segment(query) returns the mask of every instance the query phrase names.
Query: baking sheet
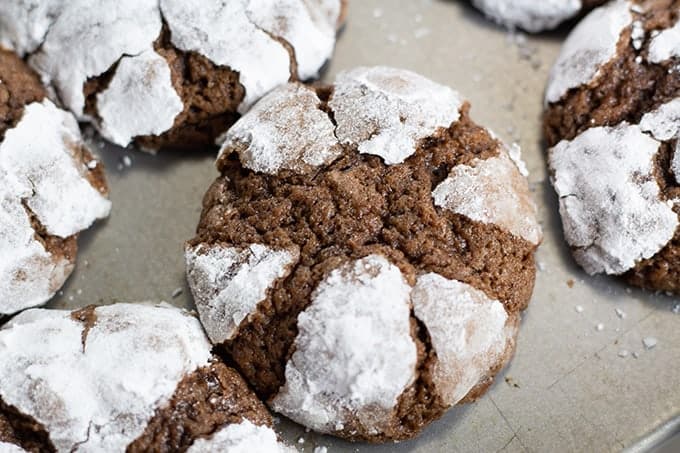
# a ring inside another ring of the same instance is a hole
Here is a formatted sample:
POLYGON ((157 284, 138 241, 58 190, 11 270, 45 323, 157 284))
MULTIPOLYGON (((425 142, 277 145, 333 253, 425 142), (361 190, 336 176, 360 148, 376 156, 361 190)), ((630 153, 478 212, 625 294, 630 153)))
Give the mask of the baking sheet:
MULTIPOLYGON (((410 69, 457 89, 472 103, 472 118, 492 129, 509 143, 518 142, 522 147, 545 233, 545 241, 538 254, 539 272, 533 301, 524 317, 515 358, 484 398, 472 405, 455 408, 414 441, 378 446, 348 443, 309 432, 283 419, 277 426, 285 438, 302 450, 312 452, 315 446, 326 446, 329 452, 359 451, 363 452, 552 451, 617 451, 627 447, 650 447, 639 443, 647 434, 665 425, 668 434, 678 429, 680 408, 680 315, 672 312, 679 299, 627 288, 617 281, 603 277, 590 278, 574 265, 563 243, 556 199, 547 181, 540 130, 542 93, 550 67, 566 34, 565 30, 537 37, 509 33, 487 22, 464 2, 452 0, 353 0, 347 24, 325 78, 331 80, 338 71, 358 65, 386 64, 410 69), (646 351, 641 341, 649 336, 659 340, 655 348, 646 351)), ((78 267, 62 292, 49 306, 62 309, 124 301, 166 301, 180 307, 193 308, 184 277, 183 242, 192 236, 200 213, 201 197, 217 174, 213 166, 214 149, 192 155, 165 153, 155 156, 105 145, 96 135, 90 140, 106 164, 114 207, 110 219, 81 236, 78 267)))

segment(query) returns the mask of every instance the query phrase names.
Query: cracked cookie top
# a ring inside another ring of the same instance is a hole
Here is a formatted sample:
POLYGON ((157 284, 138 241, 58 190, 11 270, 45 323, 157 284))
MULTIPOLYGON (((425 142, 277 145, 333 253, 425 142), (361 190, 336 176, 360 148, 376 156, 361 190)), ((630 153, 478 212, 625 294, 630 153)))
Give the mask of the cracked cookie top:
POLYGON ((271 428, 271 419, 264 406, 249 390, 237 373, 212 358, 211 346, 196 318, 168 305, 116 304, 110 306, 90 307, 73 312, 57 310, 28 310, 15 317, 0 330, 0 441, 20 451, 62 452, 85 451, 213 451, 223 445, 253 447, 255 451, 286 451, 271 428))
POLYGON ((554 67, 546 90, 545 135, 550 146, 549 161, 553 184, 560 198, 560 209, 566 238, 578 263, 589 273, 623 274, 632 283, 646 288, 679 291, 680 261, 676 258, 678 243, 678 202, 680 174, 678 143, 680 127, 680 3, 676 0, 617 0, 594 11, 577 26, 567 40, 554 67))
POLYGON ((83 145, 76 120, 71 114, 59 109, 47 99, 36 75, 15 54, 0 49, 0 239, 0 316, 45 303, 61 287, 73 269, 77 252, 76 235, 98 219, 106 217, 110 209, 103 172, 99 163, 83 145))
POLYGON ((156 149, 163 146, 198 146, 212 143, 236 118, 267 92, 289 80, 315 78, 333 51, 336 31, 343 14, 344 3, 340 0, 246 0, 208 1, 197 4, 184 0, 98 0, 94 6, 90 0, 62 1, 9 0, 0 4, 0 45, 11 48, 28 58, 29 62, 51 86, 62 103, 82 120, 92 120, 106 138, 122 147, 135 140, 145 148, 156 149))
POLYGON ((495 22, 509 28, 519 28, 534 33, 555 28, 562 23, 593 7, 603 4, 607 0, 477 0, 473 0, 473 4, 495 22))
POLYGON ((206 194, 197 236, 186 245, 187 275, 202 322, 208 334, 272 408, 313 429, 352 439, 383 441, 411 438, 453 404, 478 398, 512 354, 520 313, 529 301, 535 275, 533 254, 542 237, 526 182, 506 147, 468 117, 468 106, 456 92, 409 71, 370 66, 340 73, 333 85, 311 87, 290 83, 269 94, 227 132, 217 163, 221 174, 206 194))

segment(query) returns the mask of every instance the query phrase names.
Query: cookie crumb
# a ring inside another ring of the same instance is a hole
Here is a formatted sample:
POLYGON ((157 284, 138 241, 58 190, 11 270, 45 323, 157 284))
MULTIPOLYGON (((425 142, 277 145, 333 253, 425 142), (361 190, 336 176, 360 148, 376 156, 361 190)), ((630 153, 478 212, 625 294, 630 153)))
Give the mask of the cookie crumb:
POLYGON ((303 444, 305 443, 305 439, 302 437, 300 437, 297 441, 298 444, 303 444))
POLYGON ((639 354, 636 352, 632 352, 631 354, 633 358, 637 359, 638 357, 639 359, 639 354))
POLYGON ((624 349, 618 352, 618 356, 622 358, 624 358, 628 357, 629 353, 629 351, 624 349))
POLYGON ((624 311, 619 308, 616 308, 615 311, 616 315, 621 319, 625 319, 627 316, 627 315, 624 311))
POLYGON ((566 283, 569 288, 573 288, 575 283, 573 279, 570 279, 566 281, 566 283))
POLYGON ((183 293, 183 288, 179 287, 172 292, 171 296, 173 299, 176 298, 183 293))

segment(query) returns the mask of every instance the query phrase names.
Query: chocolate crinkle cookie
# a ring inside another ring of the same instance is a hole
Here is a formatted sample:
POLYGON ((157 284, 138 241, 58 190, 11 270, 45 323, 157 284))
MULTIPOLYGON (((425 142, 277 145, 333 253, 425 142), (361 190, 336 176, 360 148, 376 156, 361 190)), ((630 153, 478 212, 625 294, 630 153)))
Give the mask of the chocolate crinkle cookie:
POLYGON ((478 399, 513 354, 521 311, 528 305, 535 277, 534 252, 542 237, 526 181, 517 165, 518 149, 511 152, 487 130, 474 124, 468 116, 468 106, 455 91, 410 72, 380 66, 342 72, 331 86, 308 87, 293 82, 269 93, 228 131, 217 164, 221 174, 205 196, 197 237, 186 246, 187 277, 208 335, 273 409, 312 429, 350 439, 378 442, 411 438, 455 404, 478 399))
POLYGON ((333 52, 337 28, 343 19, 344 0, 37 0, 3 0, 0 4, 0 45, 14 49, 28 60, 65 106, 81 120, 91 120, 106 139, 124 147, 134 140, 144 148, 153 150, 163 147, 195 148, 210 144, 260 97, 275 87, 289 81, 316 77, 333 52))
POLYGON ((604 273, 624 276, 628 282, 648 289, 680 292, 680 233, 678 226, 680 185, 680 0, 623 1, 619 0, 594 11, 582 21, 568 38, 552 71, 546 93, 545 134, 550 147, 549 163, 553 184, 558 195, 565 236, 578 263, 590 274, 604 273))
POLYGON ((77 250, 77 235, 97 220, 107 216, 110 209, 102 167, 83 144, 77 122, 71 114, 58 108, 46 98, 38 77, 21 59, 11 52, 0 49, 0 317, 47 302, 64 283, 74 268, 77 250))
POLYGON ((89 307, 73 312, 58 310, 32 309, 19 314, 0 330, 0 452, 74 452, 78 451, 127 452, 197 452, 221 451, 288 452, 271 428, 272 420, 267 410, 237 373, 212 356, 210 343, 197 319, 169 305, 117 304, 103 307, 89 307))
POLYGON ((608 0, 472 0, 472 3, 494 22, 509 28, 520 28, 529 32, 535 33, 556 28, 560 24, 577 16, 597 6, 604 4, 608 0))

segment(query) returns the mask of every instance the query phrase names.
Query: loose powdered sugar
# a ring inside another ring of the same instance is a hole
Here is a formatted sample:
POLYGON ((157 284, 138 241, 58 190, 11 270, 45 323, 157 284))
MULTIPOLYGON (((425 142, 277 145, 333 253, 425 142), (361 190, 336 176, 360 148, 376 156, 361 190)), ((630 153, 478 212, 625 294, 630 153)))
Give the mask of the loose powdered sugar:
POLYGON ((387 165, 401 163, 415 152, 419 140, 434 134, 438 128, 446 128, 459 119, 459 110, 463 102, 457 93, 449 88, 431 81, 410 71, 378 66, 379 67, 362 67, 341 73, 337 76, 334 93, 329 103, 337 123, 336 134, 341 143, 357 145, 360 153, 371 154, 382 157, 387 165))
POLYGON ((4 442, 0 441, 0 453, 24 453, 27 451, 22 448, 14 444, 4 442))
POLYGON ((494 21, 508 27, 519 27, 531 33, 554 28, 559 24, 578 14, 582 8, 582 0, 473 0, 473 4, 494 21))
POLYGON ((286 382, 272 402, 273 408, 296 421, 321 432, 333 431, 351 418, 358 419, 360 423, 378 429, 387 422, 400 394, 415 379, 416 347, 410 335, 410 288, 398 268, 379 255, 371 255, 333 270, 319 285, 312 296, 312 302, 298 317, 298 335, 295 341, 294 353, 285 368, 286 382))
POLYGON ((220 155, 238 151, 242 165, 254 171, 275 174, 284 169, 302 172, 309 166, 317 167, 328 163, 343 152, 334 134, 334 126, 328 115, 319 108, 320 101, 315 92, 300 84, 291 83, 274 90, 263 98, 228 131, 220 155))
POLYGON ((674 57, 680 57, 680 21, 677 21, 673 27, 662 31, 655 37, 652 40, 650 44, 648 58, 651 63, 660 63, 674 57))
POLYGON ((183 102, 172 85, 170 69, 166 60, 151 49, 137 56, 122 58, 108 87, 97 96, 98 113, 101 118, 100 130, 103 136, 119 146, 126 147, 135 136, 154 134, 159 135, 172 127, 176 116, 183 111, 183 102))
POLYGON ((454 280, 449 280, 437 274, 431 273, 419 277, 412 293, 412 298, 415 315, 423 322, 429 333, 437 358, 434 374, 435 385, 445 404, 454 405, 464 397, 475 385, 488 376, 489 372, 507 357, 506 350, 513 345, 518 323, 516 318, 509 320, 504 308, 499 301, 490 299, 482 292, 464 283, 454 280))
POLYGON ((541 243, 542 233, 536 219, 536 207, 531 198, 527 182, 505 150, 501 148, 498 156, 484 160, 474 159, 471 165, 459 165, 452 168, 448 177, 436 187, 432 194, 435 205, 477 221, 489 224, 495 224, 534 244, 541 243))
POLYGON ((210 246, 202 244, 192 248, 187 248, 186 253, 187 278, 192 291, 201 320, 212 342, 218 344, 237 336, 239 326, 248 316, 256 311, 258 303, 266 298, 267 292, 276 280, 286 276, 299 257, 298 251, 275 250, 261 244, 252 244, 249 248, 241 249, 216 245, 210 246))
POLYGON ((211 356, 210 346, 197 320, 174 308, 146 306, 137 304, 119 304, 95 309, 96 321, 83 339, 84 325, 71 317, 71 313, 58 310, 30 310, 17 316, 0 331, 0 396, 3 401, 42 424, 49 433, 50 439, 58 451, 124 451, 127 445, 143 432, 156 410, 168 402, 178 384, 187 374, 208 363, 211 356))
POLYGON ((615 0, 609 4, 594 10, 575 27, 565 42, 556 63, 552 68, 546 92, 546 103, 558 102, 570 89, 576 88, 593 80, 598 76, 600 68, 615 56, 620 36, 624 29, 631 24, 633 19, 630 9, 630 3, 626 0, 615 0))
POLYGON ((209 438, 196 440, 193 444, 187 451, 187 453, 210 453, 218 451, 232 453, 293 453, 298 451, 278 442, 276 434, 272 429, 266 426, 257 426, 245 418, 243 421, 237 424, 230 424, 218 431, 209 438))
POLYGON ((0 47, 11 49, 22 56, 36 50, 42 42, 55 17, 62 8, 66 0, 7 0, 0 2, 0 47))
POLYGON ((14 128, 7 130, 0 148, 0 229, 3 239, 0 244, 0 313, 12 313, 24 308, 41 304, 48 300, 64 282, 73 268, 73 263, 65 258, 52 256, 38 239, 29 219, 28 207, 45 229, 47 234, 64 238, 71 236, 88 227, 96 220, 108 216, 110 203, 103 194, 93 187, 85 177, 90 170, 79 155, 82 144, 77 123, 71 115, 56 108, 49 100, 25 106, 22 118, 14 128))
POLYGON ((549 162, 553 175, 553 184, 560 198, 560 211, 568 244, 577 249, 574 253, 577 260, 589 274, 604 272, 611 274, 621 274, 635 266, 637 261, 651 257, 670 241, 678 225, 678 219, 672 208, 672 202, 661 200, 659 187, 653 173, 653 162, 660 143, 649 137, 637 126, 624 123, 615 127, 603 127, 591 128, 570 141, 562 141, 550 151, 549 162))

